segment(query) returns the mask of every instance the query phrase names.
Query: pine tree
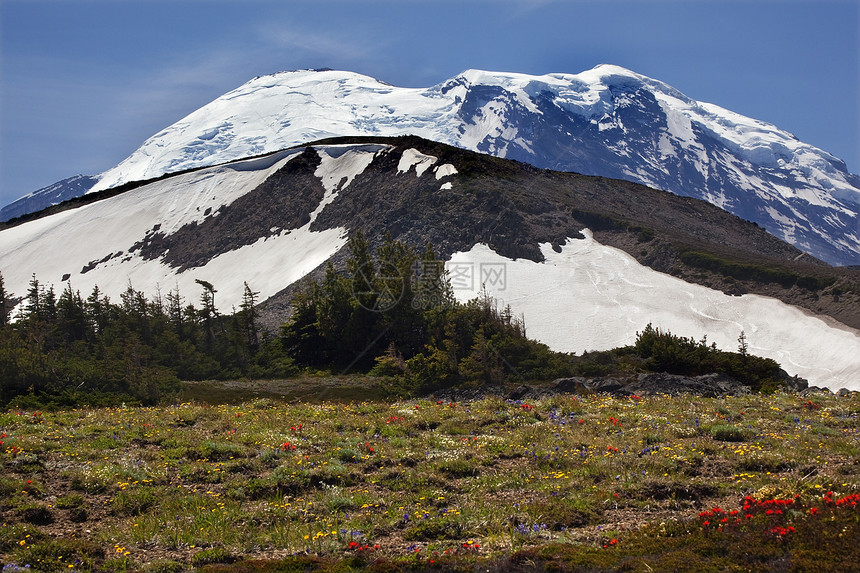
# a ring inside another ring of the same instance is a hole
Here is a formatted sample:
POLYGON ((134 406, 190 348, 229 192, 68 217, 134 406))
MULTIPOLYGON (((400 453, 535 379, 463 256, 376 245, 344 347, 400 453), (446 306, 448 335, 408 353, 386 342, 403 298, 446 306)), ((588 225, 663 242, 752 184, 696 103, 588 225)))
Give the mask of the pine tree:
POLYGON ((748 352, 748 344, 746 339, 745 332, 742 330, 737 340, 739 344, 738 351, 741 355, 743 359, 746 359, 748 352))
POLYGON ((24 318, 31 322, 36 322, 42 320, 43 311, 42 310, 43 304, 42 300, 43 290, 35 274, 33 273, 29 286, 26 298, 27 302, 24 308, 24 318))
POLYGON ((369 251, 369 245, 362 231, 357 231, 349 240, 347 245, 350 255, 347 261, 347 272, 351 282, 352 293, 358 304, 367 309, 374 309, 377 293, 374 284, 376 273, 376 267, 369 251))
POLYGON ((283 325, 280 330, 280 339, 283 349, 298 362, 305 365, 321 365, 327 358, 325 351, 325 342, 319 331, 317 316, 318 316, 317 302, 321 297, 321 289, 317 283, 305 283, 298 289, 291 302, 293 313, 289 322, 283 325))
POLYGON ((166 296, 167 303, 166 308, 169 323, 174 332, 181 340, 185 340, 185 331, 184 327, 185 319, 185 314, 183 310, 183 301, 177 283, 174 289, 168 292, 166 296))
POLYGON ((202 307, 199 312, 204 330, 204 343, 207 351, 212 352, 215 341, 214 323, 217 316, 217 311, 214 301, 214 296, 217 291, 211 282, 195 278, 195 282, 200 285, 203 289, 201 296, 201 301, 202 307))
POLYGON ((246 336, 248 346, 252 353, 257 351, 259 347, 259 332, 257 322, 259 315, 258 311, 256 307, 256 302, 259 292, 252 291, 247 282, 244 282, 244 290, 242 302, 240 306, 242 315, 242 326, 246 336))
POLYGON ((51 323, 55 322, 57 317, 57 300, 53 284, 42 294, 43 306, 43 316, 45 320, 51 323))
POLYGON ((99 336, 104 332, 108 322, 108 312, 110 304, 108 298, 102 296, 97 284, 88 298, 87 298, 85 307, 87 316, 89 320, 91 327, 96 335, 99 336))
POLYGON ((459 371, 465 380, 487 384, 499 384, 504 381, 503 366, 497 352, 494 351, 490 342, 485 336, 483 327, 480 327, 475 336, 474 343, 468 356, 461 360, 459 366, 459 371))
POLYGON ((347 364, 353 359, 352 347, 362 344, 362 337, 357 336, 345 336, 349 331, 349 326, 352 319, 354 298, 347 281, 338 274, 330 262, 326 269, 325 277, 319 289, 314 294, 316 310, 316 328, 319 334, 325 341, 325 347, 324 352, 327 357, 327 361, 339 364, 347 364))
POLYGON ((70 283, 67 283, 57 303, 58 321, 58 329, 64 343, 68 345, 75 341, 88 339, 87 317, 85 305, 79 291, 73 291, 70 283))

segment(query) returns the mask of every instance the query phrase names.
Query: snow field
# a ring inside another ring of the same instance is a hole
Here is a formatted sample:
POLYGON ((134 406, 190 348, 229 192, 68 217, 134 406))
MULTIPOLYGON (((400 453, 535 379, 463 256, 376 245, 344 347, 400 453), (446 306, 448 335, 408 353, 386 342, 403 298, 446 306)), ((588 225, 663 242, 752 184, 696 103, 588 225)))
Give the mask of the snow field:
POLYGON ((623 251, 597 243, 586 229, 584 240, 569 239, 558 254, 547 244, 540 245, 546 261, 539 264, 528 260, 511 260, 500 256, 481 243, 469 251, 455 253, 447 264, 457 300, 473 299, 483 284, 502 306, 509 304, 515 315, 524 315, 528 335, 559 351, 580 353, 591 350, 604 350, 631 344, 648 323, 665 331, 699 340, 704 336, 723 350, 737 351, 739 334, 744 331, 751 354, 776 360, 790 374, 807 379, 811 385, 860 390, 860 332, 841 325, 835 326, 799 309, 770 298, 755 295, 731 296, 660 273, 642 265, 623 251), (465 269, 472 269, 472 288, 458 287, 455 270, 462 274, 465 269))
POLYGON ((47 217, 3 231, 0 235, 0 265, 8 291, 23 295, 33 274, 45 285, 55 285, 56 292, 62 289, 62 277, 68 273, 72 287, 86 296, 96 285, 115 302, 129 284, 152 297, 159 288, 163 293, 178 287, 188 301, 196 300, 200 290, 194 279, 207 280, 216 286, 216 305, 221 312, 229 312, 241 302, 245 281, 264 300, 301 278, 328 259, 346 244, 347 229, 337 228, 318 232, 310 231, 310 225, 326 205, 368 166, 377 153, 387 152, 391 147, 382 145, 320 146, 317 151, 322 161, 316 172, 326 190, 323 202, 313 211, 311 221, 299 229, 285 230, 214 258, 205 265, 181 272, 158 260, 145 260, 131 248, 158 226, 158 232, 170 234, 184 225, 217 215, 218 209, 251 191, 303 150, 299 149, 285 151, 272 156, 201 170, 152 183, 109 199, 47 217), (118 253, 86 272, 81 272, 86 265, 118 253))

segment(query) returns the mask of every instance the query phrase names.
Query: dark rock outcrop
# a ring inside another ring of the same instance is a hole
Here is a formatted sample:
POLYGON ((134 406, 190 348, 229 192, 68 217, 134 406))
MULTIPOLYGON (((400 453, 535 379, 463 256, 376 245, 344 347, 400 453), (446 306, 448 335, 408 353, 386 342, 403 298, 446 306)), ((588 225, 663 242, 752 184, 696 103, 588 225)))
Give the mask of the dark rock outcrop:
MULTIPOLYGON (((719 397, 731 395, 746 395, 751 393, 750 387, 725 374, 714 373, 697 376, 687 376, 664 373, 641 373, 627 377, 612 376, 598 377, 574 377, 558 379, 548 386, 536 387, 528 385, 521 385, 509 390, 497 386, 463 389, 445 389, 434 392, 430 398, 447 402, 467 401, 479 399, 492 395, 501 396, 508 400, 522 401, 539 399, 561 394, 588 394, 607 393, 615 396, 624 397, 633 395, 644 396, 661 394, 674 395, 687 394, 704 397, 719 397)), ((807 391, 807 383, 804 379, 786 376, 783 382, 787 391, 802 392, 807 391)))

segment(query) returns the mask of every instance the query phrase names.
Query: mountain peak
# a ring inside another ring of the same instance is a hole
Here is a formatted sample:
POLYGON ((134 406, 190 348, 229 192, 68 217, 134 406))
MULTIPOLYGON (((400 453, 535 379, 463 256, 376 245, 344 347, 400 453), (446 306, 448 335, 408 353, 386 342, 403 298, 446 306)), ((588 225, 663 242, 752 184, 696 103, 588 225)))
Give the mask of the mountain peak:
POLYGON ((102 174, 91 192, 187 170, 278 151, 289 147, 336 136, 386 136, 415 135, 443 143, 525 162, 541 167, 630 180, 678 194, 702 198, 758 225, 809 253, 834 264, 860 264, 860 231, 855 223, 860 213, 860 178, 847 172, 844 162, 772 125, 688 97, 671 86, 620 66, 603 64, 579 73, 534 75, 469 69, 444 82, 427 88, 401 88, 355 72, 335 70, 299 70, 258 77, 222 96, 150 138, 124 161, 102 174))

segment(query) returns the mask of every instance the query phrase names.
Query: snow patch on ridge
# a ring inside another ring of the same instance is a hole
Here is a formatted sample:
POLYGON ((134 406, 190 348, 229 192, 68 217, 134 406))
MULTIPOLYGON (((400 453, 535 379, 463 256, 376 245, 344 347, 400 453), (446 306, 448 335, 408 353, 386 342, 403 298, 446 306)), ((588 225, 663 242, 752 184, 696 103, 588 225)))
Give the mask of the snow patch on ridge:
MULTIPOLYGON (((202 266, 180 271, 159 259, 146 261, 133 246, 154 230, 168 235, 185 225, 216 216, 219 208, 250 192, 303 150, 283 151, 269 157, 215 167, 154 182, 111 198, 29 222, 0 232, 0 264, 8 290, 17 294, 26 292, 28 282, 33 274, 45 285, 60 285, 63 275, 69 274, 72 287, 86 296, 96 284, 111 300, 118 300, 129 284, 148 295, 178 287, 187 300, 195 299, 200 290, 194 279, 202 279, 213 283, 218 291, 215 302, 222 313, 240 304, 245 280, 265 300, 326 261, 346 244, 347 229, 335 228, 317 232, 310 230, 311 221, 297 229, 287 230, 214 257, 202 266)), ((322 149, 327 158, 322 174, 350 181, 373 153, 369 151, 346 152, 334 159, 335 151, 322 149)))
POLYGON ((845 327, 836 329, 823 320, 774 299, 755 295, 731 296, 660 273, 642 265, 623 251, 597 243, 589 231, 584 230, 585 240, 569 239, 558 254, 548 243, 540 246, 546 262, 536 263, 525 259, 511 260, 499 255, 483 244, 475 245, 470 251, 454 253, 447 265, 457 299, 463 301, 473 298, 483 284, 502 306, 509 304, 515 314, 524 314, 529 335, 558 351, 577 352, 608 349, 634 343, 636 331, 641 331, 648 323, 677 335, 700 339, 704 334, 721 349, 735 351, 740 331, 745 332, 751 353, 776 360, 790 374, 806 378, 811 385, 860 390, 860 331, 845 327), (467 271, 473 274, 472 289, 455 281, 467 271))
POLYGON ((450 164, 444 164, 439 166, 435 169, 436 179, 439 180, 445 177, 457 174, 458 172, 454 166, 450 164))
POLYGON ((404 151, 398 164, 398 174, 403 173, 408 173, 413 166, 415 166, 416 176, 419 177, 430 167, 438 161, 438 158, 430 155, 425 155, 413 147, 404 151))
POLYGON ((319 177, 325 190, 324 197, 318 206, 310 215, 310 223, 314 222, 323 209, 335 199, 340 191, 348 187, 351 182, 366 169, 380 152, 389 151, 393 147, 386 145, 366 145, 360 146, 348 145, 315 146, 321 162, 314 174, 319 177))

